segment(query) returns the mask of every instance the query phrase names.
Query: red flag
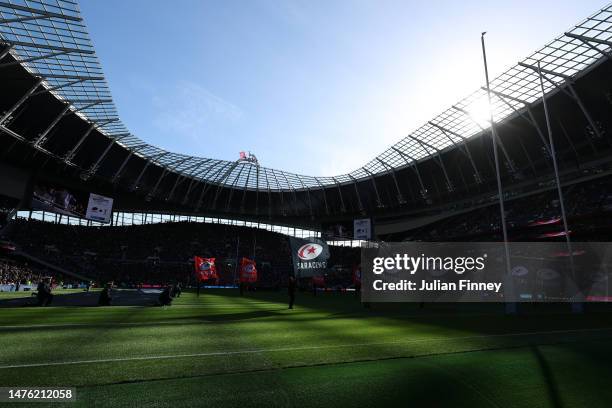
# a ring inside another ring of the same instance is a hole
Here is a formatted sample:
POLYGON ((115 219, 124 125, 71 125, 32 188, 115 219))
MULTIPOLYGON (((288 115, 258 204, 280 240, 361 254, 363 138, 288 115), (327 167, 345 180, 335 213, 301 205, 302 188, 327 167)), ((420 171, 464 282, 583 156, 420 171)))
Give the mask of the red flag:
POLYGON ((212 279, 218 279, 215 263, 215 258, 203 258, 196 256, 194 257, 195 267, 195 272, 200 281, 212 279))
POLYGON ((357 284, 361 284, 361 265, 357 265, 353 267, 353 283, 357 285, 357 284))
POLYGON ((243 257, 241 261, 240 276, 240 282, 247 282, 252 283, 257 281, 257 275, 256 262, 247 258, 243 257))
POLYGON ((313 276, 312 279, 313 285, 317 287, 324 287, 325 285, 325 280, 324 276, 313 276))

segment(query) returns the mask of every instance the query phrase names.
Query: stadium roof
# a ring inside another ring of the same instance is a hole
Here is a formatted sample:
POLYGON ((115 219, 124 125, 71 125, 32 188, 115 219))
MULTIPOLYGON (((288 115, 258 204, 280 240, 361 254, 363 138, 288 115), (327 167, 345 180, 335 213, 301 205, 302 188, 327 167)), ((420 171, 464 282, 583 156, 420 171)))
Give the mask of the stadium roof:
MULTIPOLYGON (((231 161, 190 156, 167 151, 147 143, 129 131, 120 119, 76 1, 64 0, 0 0, 0 41, 9 45, 3 52, 0 47, 0 59, 7 51, 33 74, 43 79, 43 85, 59 98, 68 103, 69 108, 96 126, 102 133, 133 152, 169 170, 187 175, 206 182, 244 189, 275 190, 300 190, 351 182, 411 165, 416 161, 433 157, 441 151, 459 146, 466 140, 483 132, 489 127, 486 88, 481 88, 439 114, 357 170, 332 177, 313 177, 264 167, 249 161, 231 161)), ((546 92, 552 91, 561 84, 578 76, 604 57, 612 58, 612 5, 609 4, 491 81, 493 115, 495 122, 505 121, 539 99, 540 87, 536 67, 539 61, 544 75, 546 92)))

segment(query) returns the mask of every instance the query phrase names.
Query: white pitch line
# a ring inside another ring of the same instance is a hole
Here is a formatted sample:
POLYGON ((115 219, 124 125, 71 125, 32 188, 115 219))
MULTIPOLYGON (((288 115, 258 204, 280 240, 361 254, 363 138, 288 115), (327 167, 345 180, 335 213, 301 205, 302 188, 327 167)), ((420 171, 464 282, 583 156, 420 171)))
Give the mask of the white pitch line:
POLYGON ((194 319, 190 320, 186 320, 181 322, 171 321, 136 322, 110 322, 106 323, 102 322, 94 323, 70 323, 48 324, 18 325, 0 325, 0 332, 5 329, 7 330, 14 329, 60 328, 67 327, 65 328, 74 327, 96 327, 129 326, 138 326, 169 325, 193 324, 212 323, 216 322, 212 320, 201 320, 194 319))
POLYGON ((530 336, 560 334, 575 333, 612 330, 612 328, 594 328, 592 329, 581 329, 559 330, 528 332, 467 336, 416 339, 412 340, 403 340, 383 342, 355 343, 349 344, 295 347, 243 350, 225 351, 201 353, 147 356, 117 358, 86 360, 65 361, 40 363, 4 365, 0 366, 0 370, 4 369, 25 368, 89 364, 135 361, 200 357, 223 356, 276 352, 313 350, 384 345, 401 344, 406 344, 437 341, 446 341, 465 340, 509 337, 530 336))
MULTIPOLYGON (((41 324, 32 324, 28 325, 24 324, 14 325, 0 325, 0 332, 4 329, 29 329, 46 328, 79 327, 97 327, 120 326, 153 326, 154 324, 167 325, 192 324, 199 324, 203 323, 210 324, 221 324, 231 322, 230 320, 185 319, 183 322, 171 321, 161 320, 163 321, 141 322, 113 322, 67 323, 41 324)), ((430 314, 426 315, 412 314, 405 317, 419 319, 433 317, 448 317, 448 314, 430 314)), ((491 316, 495 314, 491 313, 471 313, 469 314, 463 314, 462 317, 476 317, 491 316)), ((356 319, 356 316, 348 315, 341 319, 356 319)), ((221 315, 212 314, 211 317, 217 317, 221 315)), ((321 314, 329 315, 330 314, 321 312, 321 314)), ((246 322, 252 322, 247 320, 246 322)))

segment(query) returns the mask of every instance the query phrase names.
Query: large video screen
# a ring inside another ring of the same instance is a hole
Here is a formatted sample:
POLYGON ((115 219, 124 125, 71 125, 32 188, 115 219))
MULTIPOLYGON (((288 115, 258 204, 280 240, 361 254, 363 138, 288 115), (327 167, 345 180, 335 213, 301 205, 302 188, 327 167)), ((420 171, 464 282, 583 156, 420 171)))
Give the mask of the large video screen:
POLYGON ((88 204, 85 218, 96 221, 105 223, 109 223, 111 218, 113 202, 113 199, 108 197, 92 193, 89 196, 88 204))
POLYGON ((113 199, 98 194, 79 191, 56 185, 40 183, 35 185, 32 198, 32 210, 38 210, 49 211, 68 216, 81 218, 104 223, 110 223, 112 213, 113 199))
POLYGON ((353 239, 353 220, 347 220, 345 221, 338 221, 326 223, 322 223, 322 237, 327 240, 349 240, 353 239))
POLYGON ((371 218, 363 218, 361 219, 355 219, 324 223, 322 225, 322 236, 328 240, 371 240, 373 235, 372 232, 373 227, 371 218))

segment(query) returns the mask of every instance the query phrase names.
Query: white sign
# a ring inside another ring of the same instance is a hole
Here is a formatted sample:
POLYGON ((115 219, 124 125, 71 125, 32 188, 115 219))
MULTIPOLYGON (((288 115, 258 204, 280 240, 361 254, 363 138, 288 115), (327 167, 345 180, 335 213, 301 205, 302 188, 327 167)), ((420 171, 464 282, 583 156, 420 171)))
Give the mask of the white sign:
POLYGON ((372 237, 371 225, 371 221, 370 217, 365 219, 354 219, 354 240, 370 240, 372 237))
POLYGON ((105 223, 109 223, 111 218, 113 202, 114 199, 103 196, 97 194, 91 193, 89 197, 89 200, 86 214, 86 218, 91 220, 105 223))

